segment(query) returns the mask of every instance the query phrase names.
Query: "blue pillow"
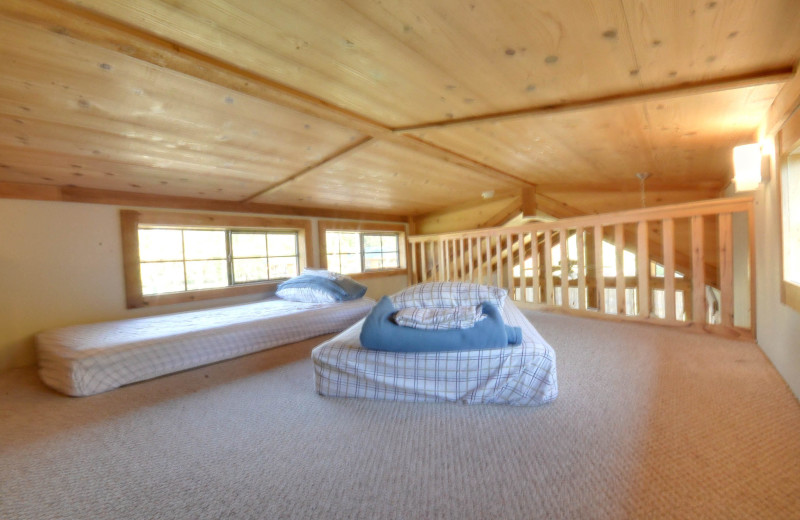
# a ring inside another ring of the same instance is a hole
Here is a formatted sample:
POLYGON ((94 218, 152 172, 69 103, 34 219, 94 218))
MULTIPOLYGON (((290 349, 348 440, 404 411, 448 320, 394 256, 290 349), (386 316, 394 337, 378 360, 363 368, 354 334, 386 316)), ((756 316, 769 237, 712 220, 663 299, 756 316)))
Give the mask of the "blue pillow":
POLYGON ((279 284, 276 294, 280 297, 290 293, 298 294, 297 289, 313 289, 307 293, 326 294, 334 301, 345 301, 357 299, 363 297, 366 292, 367 287, 358 283, 347 277, 341 277, 333 280, 318 276, 308 275, 302 275, 294 277, 279 284))

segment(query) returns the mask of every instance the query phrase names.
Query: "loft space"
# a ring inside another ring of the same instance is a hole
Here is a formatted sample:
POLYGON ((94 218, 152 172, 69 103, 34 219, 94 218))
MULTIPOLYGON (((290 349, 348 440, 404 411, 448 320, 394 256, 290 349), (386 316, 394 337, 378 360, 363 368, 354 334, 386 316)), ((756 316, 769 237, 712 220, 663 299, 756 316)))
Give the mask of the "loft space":
POLYGON ((0 196, 258 212, 404 220, 471 205, 489 191, 499 198, 535 193, 538 208, 556 218, 640 207, 642 195, 637 173, 647 172, 645 204, 651 206, 717 197, 731 180, 731 148, 755 140, 759 123, 800 60, 800 12, 792 0, 718 1, 469 2, 416 0, 395 2, 197 0, 192 2, 83 0, 5 0, 0 7, 2 126, 0 196))

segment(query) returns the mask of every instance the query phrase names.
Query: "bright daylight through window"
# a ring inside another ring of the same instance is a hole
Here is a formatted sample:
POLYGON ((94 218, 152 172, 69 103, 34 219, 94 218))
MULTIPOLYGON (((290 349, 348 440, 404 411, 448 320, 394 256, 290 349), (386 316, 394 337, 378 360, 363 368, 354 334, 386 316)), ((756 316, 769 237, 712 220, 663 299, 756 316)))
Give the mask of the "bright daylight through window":
POLYGON ((140 226, 138 233, 142 291, 142 295, 148 295, 226 287, 245 283, 289 278, 299 273, 298 236, 296 232, 275 232, 221 229, 168 228, 140 226))
POLYGON ((393 233, 338 231, 326 231, 327 265, 329 270, 345 274, 349 274, 386 269, 395 269, 400 267, 399 250, 399 233, 393 233))

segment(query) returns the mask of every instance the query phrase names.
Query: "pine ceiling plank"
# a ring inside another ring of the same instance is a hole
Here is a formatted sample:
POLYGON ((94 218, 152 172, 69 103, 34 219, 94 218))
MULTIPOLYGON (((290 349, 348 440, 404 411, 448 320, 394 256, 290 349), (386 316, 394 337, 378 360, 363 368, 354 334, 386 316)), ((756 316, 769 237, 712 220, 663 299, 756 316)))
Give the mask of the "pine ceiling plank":
POLYGON ((81 186, 86 188, 123 191, 226 200, 240 200, 261 186, 261 180, 231 178, 221 187, 214 177, 202 173, 198 174, 171 170, 155 170, 149 167, 118 162, 117 158, 88 157, 26 147, 0 145, 0 182, 35 183, 65 186, 81 186))
POLYGON ((82 159, 103 157, 113 162, 114 179, 99 173, 94 176, 72 170, 68 179, 63 178, 64 167, 47 175, 67 183, 107 188, 136 172, 141 178, 116 187, 123 189, 134 186, 161 189, 162 183, 181 178, 203 179, 183 195, 234 194, 241 197, 281 180, 314 163, 361 135, 353 130, 163 68, 157 67, 83 42, 7 20, 0 20, 0 48, 4 48, 4 58, 0 64, 0 140, 7 146, 20 146, 51 153, 50 157, 81 166, 82 159))
POLYGON ((254 200, 258 202, 270 202, 282 200, 293 205, 317 205, 323 207, 373 207, 380 211, 395 214, 420 214, 478 198, 483 191, 490 190, 504 191, 516 189, 518 183, 507 180, 492 179, 463 167, 434 158, 414 153, 396 143, 381 140, 373 143, 368 147, 280 186, 275 190, 254 200))
POLYGON ((781 85, 770 85, 723 91, 646 103, 632 103, 600 109, 577 111, 545 117, 534 117, 414 132, 420 138, 511 173, 537 185, 560 183, 580 184, 630 182, 638 171, 652 172, 666 187, 671 183, 682 185, 693 182, 714 182, 720 189, 726 182, 730 167, 730 149, 750 137, 781 85))
POLYGON ((645 87, 666 85, 676 82, 692 82, 748 72, 752 70, 794 66, 797 57, 800 22, 800 10, 795 0, 735 0, 719 1, 697 0, 675 0, 667 2, 656 0, 622 0, 626 14, 633 23, 629 24, 630 36, 639 66, 638 75, 645 87))

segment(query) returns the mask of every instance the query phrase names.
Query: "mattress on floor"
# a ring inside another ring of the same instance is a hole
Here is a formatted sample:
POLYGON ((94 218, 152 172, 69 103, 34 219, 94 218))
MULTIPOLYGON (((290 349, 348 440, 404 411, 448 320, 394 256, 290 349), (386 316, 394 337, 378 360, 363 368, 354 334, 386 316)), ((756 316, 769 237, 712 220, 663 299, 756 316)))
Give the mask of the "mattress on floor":
POLYGON ((40 378, 51 388, 71 396, 85 396, 99 393, 131 383, 255 352, 269 348, 343 330, 365 316, 374 305, 373 299, 361 299, 338 303, 304 303, 273 299, 247 304, 53 329, 37 334, 36 341, 40 378))
POLYGON ((417 402, 448 401, 468 404, 485 403, 516 405, 539 405, 556 399, 558 392, 555 354, 552 348, 512 302, 507 299, 502 310, 504 321, 509 325, 521 327, 523 336, 522 345, 493 349, 423 353, 401 353, 369 350, 362 347, 359 340, 362 320, 335 337, 316 347, 312 352, 317 393, 325 396, 350 397, 417 402))

